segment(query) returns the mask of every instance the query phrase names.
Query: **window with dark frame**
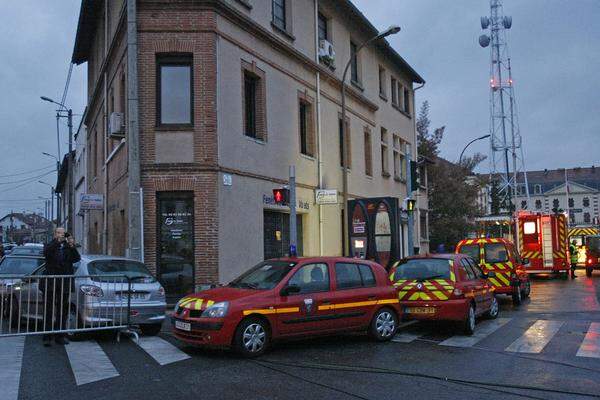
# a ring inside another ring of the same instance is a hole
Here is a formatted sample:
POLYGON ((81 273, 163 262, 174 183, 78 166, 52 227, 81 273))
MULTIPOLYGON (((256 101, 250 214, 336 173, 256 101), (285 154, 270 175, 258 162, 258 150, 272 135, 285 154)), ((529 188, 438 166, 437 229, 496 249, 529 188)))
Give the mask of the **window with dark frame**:
POLYGON ((410 114, 410 93, 408 89, 406 88, 404 88, 404 111, 408 114, 410 114))
POLYGON ((315 142, 313 124, 313 117, 312 104, 307 97, 302 96, 299 100, 299 125, 300 147, 301 153, 308 156, 313 157, 315 152, 315 142))
POLYGON ((388 149, 388 136, 387 129, 381 126, 381 163, 382 175, 385 177, 389 176, 389 170, 388 149))
POLYGON ((127 105, 126 101, 127 97, 127 91, 125 78, 125 74, 126 73, 122 72, 120 78, 119 102, 120 111, 123 115, 123 121, 125 124, 127 112, 127 105))
POLYGON ((241 60, 241 79, 242 121, 242 133, 246 136, 261 141, 266 141, 267 135, 266 126, 267 128, 266 116, 267 112, 266 107, 265 73, 253 62, 251 63, 241 60))
POLYGON ((350 139, 349 124, 347 120, 343 130, 342 126, 342 122, 341 117, 338 121, 339 137, 340 164, 341 167, 344 167, 345 150, 345 146, 348 146, 348 161, 346 166, 349 170, 351 167, 351 146, 350 139), (345 139, 344 136, 344 130, 345 132, 345 139))
POLYGON ((166 55, 157 57, 158 72, 157 109, 157 120, 158 125, 193 125, 192 116, 192 59, 191 55, 166 55))
POLYGON ((365 167, 365 173, 368 177, 373 175, 372 170, 372 144, 371 131, 367 128, 365 128, 364 135, 364 145, 365 167))
POLYGON ((244 112, 244 135, 257 139, 257 96, 258 78, 247 71, 244 71, 244 103, 245 107, 244 112))
POLYGON ((282 30, 286 31, 286 0, 272 0, 272 21, 275 26, 282 30))
POLYGON ((329 40, 328 27, 328 20, 323 14, 319 13, 318 14, 318 39, 321 40, 329 40))
POLYGON ((354 42, 350 42, 350 46, 351 68, 351 81, 357 83, 359 82, 358 69, 357 47, 357 46, 354 42))
POLYGON ((393 77, 391 77, 391 97, 392 105, 398 106, 398 100, 397 83, 396 79, 393 77))
POLYGON ((386 98, 386 90, 385 73, 385 69, 381 66, 379 66, 379 93, 382 97, 386 98))
POLYGON ((427 220, 427 211, 423 210, 420 210, 419 214, 420 226, 420 235, 422 239, 426 240, 428 239, 427 220))

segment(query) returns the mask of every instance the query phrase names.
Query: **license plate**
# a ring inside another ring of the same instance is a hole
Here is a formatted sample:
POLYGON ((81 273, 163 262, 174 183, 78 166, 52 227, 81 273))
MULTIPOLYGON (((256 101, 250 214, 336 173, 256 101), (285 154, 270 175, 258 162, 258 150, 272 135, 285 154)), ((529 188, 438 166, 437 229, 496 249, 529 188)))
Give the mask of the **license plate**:
POLYGON ((434 314, 435 312, 435 308, 431 307, 407 307, 405 310, 406 313, 413 314, 434 314))
POLYGON ((129 296, 132 300, 146 300, 149 296, 149 294, 143 293, 135 293, 135 292, 128 295, 129 294, 121 294, 119 297, 120 300, 127 300, 129 296))
POLYGON ((179 321, 175 321, 175 327, 178 329, 186 331, 191 331, 191 324, 186 322, 179 321))

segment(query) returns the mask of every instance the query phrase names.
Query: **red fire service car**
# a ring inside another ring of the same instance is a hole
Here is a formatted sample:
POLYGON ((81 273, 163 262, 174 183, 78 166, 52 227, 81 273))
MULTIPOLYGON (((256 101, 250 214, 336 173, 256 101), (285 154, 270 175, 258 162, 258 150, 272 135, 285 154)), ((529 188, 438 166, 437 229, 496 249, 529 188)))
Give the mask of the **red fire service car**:
POLYGON ((174 335, 180 340, 189 344, 216 347, 232 347, 245 356, 257 356, 263 353, 273 340, 287 338, 301 338, 347 331, 366 331, 377 341, 386 341, 394 336, 400 315, 400 308, 396 290, 388 278, 385 269, 377 263, 357 259, 326 257, 310 258, 285 258, 269 260, 260 263, 227 285, 187 296, 178 302, 172 319, 174 335))
POLYGON ((459 242, 456 248, 456 252, 469 256, 477 263, 484 272, 494 272, 496 276, 488 279, 491 285, 493 285, 496 294, 503 294, 511 296, 515 305, 520 305, 523 299, 529 297, 531 290, 531 285, 528 274, 525 268, 528 260, 521 259, 513 243, 502 238, 480 238, 476 239, 466 239, 459 242))
POLYGON ((460 322, 465 334, 470 335, 474 333, 477 316, 497 317, 499 309, 493 286, 489 283, 488 279, 496 277, 494 272, 484 273, 469 256, 458 254, 437 254, 433 255, 425 254, 400 260, 394 264, 390 271, 390 278, 399 290, 399 298, 403 314, 406 319, 428 320, 444 320, 460 322))

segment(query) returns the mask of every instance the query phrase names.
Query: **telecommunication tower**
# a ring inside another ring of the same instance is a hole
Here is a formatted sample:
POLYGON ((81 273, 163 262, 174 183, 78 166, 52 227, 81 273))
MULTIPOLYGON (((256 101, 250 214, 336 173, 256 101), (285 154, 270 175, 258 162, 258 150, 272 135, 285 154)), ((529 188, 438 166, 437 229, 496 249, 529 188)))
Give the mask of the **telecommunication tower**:
POLYGON ((501 207, 505 212, 523 208, 516 200, 517 197, 526 198, 526 205, 530 204, 529 191, 525 169, 522 145, 522 140, 519 128, 512 76, 511 61, 508 50, 507 31, 512 27, 512 17, 503 15, 502 0, 490 0, 490 16, 481 17, 480 21, 482 29, 489 30, 489 34, 484 34, 479 37, 479 45, 484 48, 490 46, 490 180, 496 184, 501 207))

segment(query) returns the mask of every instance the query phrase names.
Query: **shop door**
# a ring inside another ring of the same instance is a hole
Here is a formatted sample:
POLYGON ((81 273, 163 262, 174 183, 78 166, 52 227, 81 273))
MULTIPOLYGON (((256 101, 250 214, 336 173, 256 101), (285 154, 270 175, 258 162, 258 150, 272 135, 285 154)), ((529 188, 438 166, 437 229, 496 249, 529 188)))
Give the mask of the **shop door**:
POLYGON ((165 289, 167 300, 177 300, 186 294, 194 291, 194 235, 193 192, 180 192, 178 193, 159 193, 157 200, 157 213, 158 239, 157 243, 158 279, 165 289))
MULTIPOLYGON (((289 223, 290 215, 286 213, 271 211, 264 211, 264 259, 277 258, 289 255, 289 247, 290 243, 289 236, 289 223)), ((303 231, 301 215, 297 215, 297 252, 298 256, 303 256, 303 246, 302 235, 303 231)))

